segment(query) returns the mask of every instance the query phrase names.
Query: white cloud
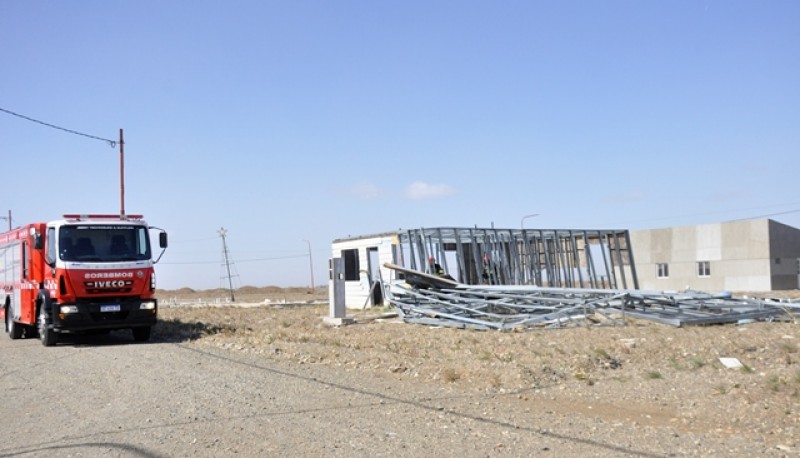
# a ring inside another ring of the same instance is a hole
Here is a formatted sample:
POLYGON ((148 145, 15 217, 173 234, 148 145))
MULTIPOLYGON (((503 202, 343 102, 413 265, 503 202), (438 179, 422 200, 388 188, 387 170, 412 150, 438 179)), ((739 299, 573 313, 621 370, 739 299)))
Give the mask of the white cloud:
POLYGON ((406 187, 405 192, 406 197, 414 200, 436 198, 448 196, 453 194, 457 191, 453 187, 443 184, 430 184, 418 181, 413 183, 406 187))
POLYGON ((360 199, 366 200, 370 200, 377 199, 381 197, 385 194, 384 190, 374 184, 370 183, 361 183, 357 184, 350 188, 349 192, 354 196, 360 199))

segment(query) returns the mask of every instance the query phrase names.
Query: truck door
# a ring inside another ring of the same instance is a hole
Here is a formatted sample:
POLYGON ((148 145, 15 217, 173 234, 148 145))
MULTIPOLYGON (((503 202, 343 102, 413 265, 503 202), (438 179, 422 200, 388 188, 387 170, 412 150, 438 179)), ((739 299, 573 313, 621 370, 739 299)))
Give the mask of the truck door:
POLYGON ((20 279, 22 274, 21 269, 21 244, 14 243, 6 249, 6 260, 7 268, 10 267, 10 276, 7 271, 7 277, 10 277, 13 290, 10 296, 9 307, 8 312, 15 321, 19 319, 21 283, 20 279))
POLYGON ((34 281, 32 281, 33 272, 32 267, 32 259, 31 246, 28 240, 24 240, 21 244, 21 276, 19 300, 17 313, 20 322, 30 324, 34 324, 35 304, 35 300, 38 289, 34 281))

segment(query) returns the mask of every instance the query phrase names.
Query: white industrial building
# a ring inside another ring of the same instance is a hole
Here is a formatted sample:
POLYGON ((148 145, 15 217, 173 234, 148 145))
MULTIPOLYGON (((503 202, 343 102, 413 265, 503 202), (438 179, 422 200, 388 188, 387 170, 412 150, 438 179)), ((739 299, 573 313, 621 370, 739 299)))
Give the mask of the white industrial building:
POLYGON ((800 278, 800 230, 769 219, 758 219, 689 226, 631 231, 631 241, 640 288, 654 290, 678 290, 691 289, 705 291, 762 291, 798 289, 800 278))

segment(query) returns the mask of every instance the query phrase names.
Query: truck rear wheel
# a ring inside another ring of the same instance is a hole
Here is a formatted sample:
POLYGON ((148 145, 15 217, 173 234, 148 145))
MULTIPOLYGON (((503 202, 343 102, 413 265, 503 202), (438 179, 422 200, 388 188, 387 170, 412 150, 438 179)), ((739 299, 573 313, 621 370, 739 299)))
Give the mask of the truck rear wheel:
POLYGON ((38 327, 39 336, 41 341, 44 346, 52 346, 56 344, 58 339, 57 333, 51 329, 48 328, 48 321, 47 315, 50 308, 48 303, 42 303, 39 308, 38 327))
POLYGON ((5 312, 6 321, 5 319, 6 331, 11 339, 15 340, 21 338, 22 336, 23 327, 14 322, 13 318, 13 314, 10 307, 6 307, 5 312))
POLYGON ((151 331, 151 327, 140 327, 132 328, 133 337, 136 342, 144 342, 150 340, 151 331))

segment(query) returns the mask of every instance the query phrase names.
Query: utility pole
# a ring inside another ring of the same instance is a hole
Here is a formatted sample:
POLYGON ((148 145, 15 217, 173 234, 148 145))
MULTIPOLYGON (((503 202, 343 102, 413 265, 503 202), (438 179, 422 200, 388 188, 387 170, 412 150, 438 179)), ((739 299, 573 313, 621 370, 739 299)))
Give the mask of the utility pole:
POLYGON ((124 179, 124 150, 123 129, 120 128, 119 133, 120 162, 120 217, 124 219, 125 215, 125 202, 124 179))
POLYGON ((307 243, 308 247, 308 252, 310 271, 311 291, 313 292, 315 289, 314 279, 313 264, 311 246, 310 241, 304 239, 303 241, 307 243))
POLYGON ((231 263, 229 258, 229 254, 226 242, 226 238, 227 230, 222 226, 218 232, 222 240, 223 248, 223 257, 227 272, 231 302, 235 302, 231 271, 230 266, 231 263))
POLYGON ((0 219, 6 219, 8 222, 8 230, 11 231, 12 229, 12 217, 11 210, 8 210, 8 216, 6 217, 0 217, 0 219))

